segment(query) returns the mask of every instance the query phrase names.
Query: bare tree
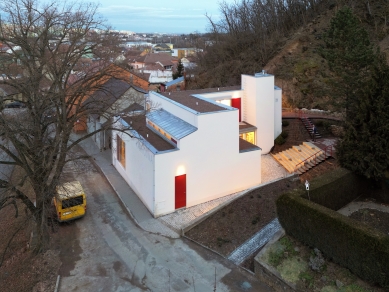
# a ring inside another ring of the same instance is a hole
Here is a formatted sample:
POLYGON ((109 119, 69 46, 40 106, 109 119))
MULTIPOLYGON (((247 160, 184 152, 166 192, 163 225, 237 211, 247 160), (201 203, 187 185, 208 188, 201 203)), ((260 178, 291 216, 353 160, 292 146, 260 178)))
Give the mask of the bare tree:
POLYGON ((48 239, 47 214, 56 186, 59 182, 64 166, 69 162, 83 157, 75 157, 68 154, 84 139, 104 129, 98 129, 76 140, 71 139, 72 129, 77 122, 84 121, 88 115, 102 113, 107 107, 101 99, 95 102, 90 97, 97 90, 102 90, 102 85, 118 72, 111 64, 120 51, 118 37, 110 32, 102 19, 96 13, 97 6, 93 4, 57 2, 39 2, 39 0, 7 0, 0 3, 0 13, 4 16, 0 25, 0 42, 9 49, 0 54, 0 73, 4 74, 0 81, 0 85, 8 86, 21 95, 19 99, 26 107, 21 109, 3 109, 8 97, 0 98, 0 165, 10 165, 20 167, 25 175, 15 183, 4 177, 0 177, 0 209, 10 204, 14 205, 17 211, 15 202, 22 202, 35 223, 36 242, 35 251, 40 252, 48 248, 48 239), (31 185, 34 196, 28 195, 23 188, 27 183, 31 185), (84 60, 93 56, 93 63, 84 60))
POLYGON ((220 18, 216 21, 207 15, 209 22, 209 30, 211 38, 211 46, 207 47, 205 54, 199 54, 198 66, 198 87, 237 85, 240 81, 240 73, 252 74, 261 70, 270 59, 275 56, 287 39, 296 29, 305 24, 316 16, 320 10, 328 1, 324 0, 243 0, 230 3, 224 1, 219 4, 220 18))

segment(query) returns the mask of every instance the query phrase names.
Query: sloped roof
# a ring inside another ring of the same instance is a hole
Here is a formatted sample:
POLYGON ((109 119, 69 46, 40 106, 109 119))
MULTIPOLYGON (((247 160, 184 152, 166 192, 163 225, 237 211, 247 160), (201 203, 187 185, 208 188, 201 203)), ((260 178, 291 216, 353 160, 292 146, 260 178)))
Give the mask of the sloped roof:
POLYGON ((148 64, 146 65, 141 69, 146 70, 165 70, 165 69, 160 63, 157 63, 153 64, 148 64))
POLYGON ((164 109, 160 109, 147 114, 146 116, 150 121, 157 125, 166 132, 175 138, 180 139, 198 130, 197 128, 190 124, 166 111, 164 109))
POLYGON ((132 69, 131 73, 136 76, 148 82, 150 77, 150 73, 145 73, 141 72, 138 70, 139 71, 133 70, 132 69))
POLYGON ((173 66, 173 62, 169 60, 164 60, 160 61, 157 61, 157 63, 161 64, 163 66, 173 66))
POLYGON ((170 48, 167 44, 163 43, 159 43, 154 46, 156 49, 157 47, 161 48, 170 49, 170 48))
POLYGON ((165 83, 166 88, 167 87, 171 86, 175 84, 177 84, 184 81, 184 76, 183 76, 181 77, 180 77, 171 81, 165 83))
POLYGON ((142 111, 144 110, 144 106, 141 105, 137 103, 134 103, 132 104, 127 108, 123 110, 123 113, 126 113, 138 111, 142 111))
POLYGON ((147 63, 145 64, 152 63, 160 62, 162 63, 167 62, 171 62, 173 58, 170 55, 166 53, 149 53, 145 55, 137 57, 134 61, 142 63, 147 63))
POLYGON ((0 92, 4 92, 5 96, 8 96, 13 95, 19 93, 17 89, 15 87, 5 84, 0 84, 0 92))
POLYGON ((91 110, 96 109, 96 113, 91 114, 95 118, 99 116, 101 112, 106 110, 113 105, 116 101, 122 97, 125 92, 131 88, 131 87, 140 92, 147 93, 143 89, 134 86, 122 80, 114 78, 111 78, 105 83, 96 91, 83 102, 91 110))
POLYGON ((146 146, 154 153, 162 151, 171 150, 177 148, 163 138, 153 131, 146 126, 146 117, 143 115, 140 116, 132 116, 122 117, 123 121, 128 124, 125 126, 131 125, 131 128, 135 131, 141 136, 141 140, 144 144, 146 146), (151 150, 149 146, 152 146, 151 150))

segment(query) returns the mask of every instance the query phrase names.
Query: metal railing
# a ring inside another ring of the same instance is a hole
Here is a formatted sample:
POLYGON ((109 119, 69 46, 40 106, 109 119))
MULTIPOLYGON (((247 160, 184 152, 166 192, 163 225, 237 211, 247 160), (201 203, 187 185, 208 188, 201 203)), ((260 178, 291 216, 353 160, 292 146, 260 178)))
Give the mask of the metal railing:
POLYGON ((312 138, 314 141, 315 139, 314 126, 312 122, 311 122, 306 114, 300 109, 298 112, 298 116, 300 120, 304 119, 308 122, 307 131, 308 129, 309 134, 312 138), (309 132, 310 129, 311 132, 309 132))
POLYGON ((332 145, 329 145, 313 154, 301 162, 297 164, 296 165, 294 169, 294 173, 301 167, 304 166, 307 161, 312 159, 314 156, 314 163, 315 165, 319 164, 317 162, 318 156, 322 155, 324 151, 325 158, 327 157, 327 153, 329 153, 329 156, 333 156, 333 149, 332 145), (302 163, 302 166, 301 165, 302 163))

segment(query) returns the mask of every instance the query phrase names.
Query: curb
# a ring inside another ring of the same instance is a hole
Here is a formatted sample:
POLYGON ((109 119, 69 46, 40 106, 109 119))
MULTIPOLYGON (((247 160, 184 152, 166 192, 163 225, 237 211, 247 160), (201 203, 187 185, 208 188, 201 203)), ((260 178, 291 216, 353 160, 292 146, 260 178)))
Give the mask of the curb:
POLYGON ((143 230, 148 232, 148 231, 144 229, 133 215, 131 211, 124 202, 114 186, 114 185, 109 179, 102 169, 101 168, 96 162, 94 157, 86 152, 83 147, 81 147, 86 153, 90 157, 89 159, 91 162, 102 175, 106 180, 111 187, 112 188, 119 199, 120 200, 120 204, 122 205, 136 225, 143 230))
MULTIPOLYGON (((145 229, 138 221, 134 216, 129 208, 125 203, 120 195, 117 191, 114 185, 107 176, 99 165, 98 165, 93 156, 88 154, 92 163, 96 168, 105 178, 108 183, 114 191, 117 196, 119 199, 121 205, 127 212, 130 217, 136 225, 136 226, 144 231, 149 233, 152 234, 156 234, 170 239, 174 239, 176 238, 167 235, 156 232, 153 232, 145 229)), ((164 224, 165 226, 174 232, 176 232, 180 237, 180 233, 179 230, 175 230, 171 227, 164 224)))

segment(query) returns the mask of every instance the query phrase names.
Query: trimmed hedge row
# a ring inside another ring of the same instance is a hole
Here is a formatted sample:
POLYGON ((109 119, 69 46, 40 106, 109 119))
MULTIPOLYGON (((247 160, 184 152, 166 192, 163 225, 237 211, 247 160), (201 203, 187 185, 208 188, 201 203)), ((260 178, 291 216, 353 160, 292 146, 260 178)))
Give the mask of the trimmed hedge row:
POLYGON ((293 192, 280 196, 276 203, 277 207, 278 219, 287 234, 305 243, 322 251, 324 254, 335 262, 347 268, 361 278, 378 285, 389 288, 389 236, 377 230, 367 228, 358 222, 340 214, 332 210, 308 200, 302 198, 304 190, 294 190, 293 192))
MULTIPOLYGON (((367 180, 342 168, 339 168, 310 182, 310 192, 309 194, 311 201, 326 207, 332 210, 338 210, 357 198, 368 193, 368 185, 367 180)), ((308 200, 307 192, 302 196, 308 200)))

